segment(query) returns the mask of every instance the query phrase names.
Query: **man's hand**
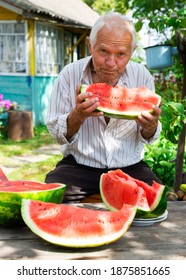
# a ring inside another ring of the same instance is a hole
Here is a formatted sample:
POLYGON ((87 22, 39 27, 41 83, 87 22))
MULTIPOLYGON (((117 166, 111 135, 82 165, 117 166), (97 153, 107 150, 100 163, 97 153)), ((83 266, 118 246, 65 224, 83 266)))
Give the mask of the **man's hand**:
POLYGON ((160 108, 156 106, 152 106, 153 112, 152 114, 144 112, 139 116, 138 117, 136 121, 141 127, 141 133, 144 139, 150 139, 155 133, 157 128, 158 122, 159 117, 161 113, 161 109, 160 108))
POLYGON ((66 138, 69 139, 77 132, 85 120, 87 118, 91 116, 95 117, 102 116, 103 116, 103 113, 101 112, 95 111, 98 106, 99 106, 99 102, 98 98, 94 98, 90 100, 85 100, 93 94, 91 93, 80 93, 80 86, 77 86, 76 89, 76 105, 74 109, 69 113, 67 120, 67 133, 66 138))
POLYGON ((77 86, 76 91, 76 106, 74 109, 74 110, 76 113, 78 118, 82 119, 84 121, 87 117, 94 116, 101 116, 104 114, 101 112, 95 111, 100 104, 99 101, 100 100, 96 97, 92 99, 88 100, 86 100, 87 98, 92 96, 92 93, 89 92, 80 94, 80 86, 77 86))

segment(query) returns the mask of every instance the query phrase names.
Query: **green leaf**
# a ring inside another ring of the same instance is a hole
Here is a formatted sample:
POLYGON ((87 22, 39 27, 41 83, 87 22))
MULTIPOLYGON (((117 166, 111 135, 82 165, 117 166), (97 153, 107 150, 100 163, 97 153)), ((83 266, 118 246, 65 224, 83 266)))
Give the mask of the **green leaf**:
POLYGON ((173 132, 172 134, 172 131, 167 131, 167 133, 165 135, 168 141, 169 140, 171 143, 176 144, 178 143, 178 141, 175 136, 173 132))
POLYGON ((149 27, 153 29, 157 28, 156 27, 156 26, 152 20, 149 22, 149 27))
POLYGON ((171 109, 171 111, 172 109, 174 113, 178 115, 184 115, 184 107, 182 103, 170 102, 169 101, 168 105, 171 109))
POLYGON ((143 25, 143 22, 141 21, 137 21, 139 22, 135 23, 135 28, 138 33, 141 29, 143 25))

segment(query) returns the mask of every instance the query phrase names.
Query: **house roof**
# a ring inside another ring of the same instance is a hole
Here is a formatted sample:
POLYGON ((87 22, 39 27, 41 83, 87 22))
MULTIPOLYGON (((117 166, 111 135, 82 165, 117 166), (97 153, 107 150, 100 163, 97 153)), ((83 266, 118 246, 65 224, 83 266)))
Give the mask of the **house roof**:
POLYGON ((76 25, 84 27, 91 28, 95 21, 98 19, 99 15, 93 11, 90 7, 81 0, 6 0, 0 1, 11 5, 11 6, 21 10, 23 15, 30 17, 34 15, 40 17, 47 16, 54 20, 60 20, 67 24, 72 25, 76 25))

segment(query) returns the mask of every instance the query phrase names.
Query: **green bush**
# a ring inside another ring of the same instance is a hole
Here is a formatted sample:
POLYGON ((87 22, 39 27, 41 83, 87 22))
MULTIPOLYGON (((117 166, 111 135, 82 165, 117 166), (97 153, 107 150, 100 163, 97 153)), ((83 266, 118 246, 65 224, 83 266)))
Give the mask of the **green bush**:
MULTIPOLYGON (((172 190, 174 182, 175 173, 175 169, 177 150, 177 145, 173 144, 169 141, 165 139, 163 135, 161 134, 160 138, 154 143, 150 146, 146 146, 145 149, 145 160, 149 165, 155 174, 162 180, 163 184, 167 186, 170 190, 172 190)), ((186 170, 186 153, 184 156, 184 165, 183 172, 185 172, 186 170)))
MULTIPOLYGON (((174 181, 175 179, 176 161, 179 135, 183 129, 184 123, 186 123, 186 118, 185 114, 186 106, 186 99, 181 100, 181 95, 182 81, 179 79, 166 80, 165 78, 161 78, 155 82, 156 89, 156 93, 160 94, 162 98, 162 113, 160 117, 160 120, 162 124, 162 130, 160 139, 151 146, 147 146, 145 152, 145 159, 146 161, 154 172, 162 181, 164 185, 173 190, 174 181)), ((184 153, 183 169, 182 172, 186 172, 186 153, 184 153)))

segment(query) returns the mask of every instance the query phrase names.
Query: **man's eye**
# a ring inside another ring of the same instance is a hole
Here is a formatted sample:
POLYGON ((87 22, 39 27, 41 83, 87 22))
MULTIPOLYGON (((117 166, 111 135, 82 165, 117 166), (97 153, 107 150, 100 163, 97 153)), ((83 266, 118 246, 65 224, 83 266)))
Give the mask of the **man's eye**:
POLYGON ((121 57, 126 55, 125 54, 125 53, 122 52, 117 55, 121 57))

